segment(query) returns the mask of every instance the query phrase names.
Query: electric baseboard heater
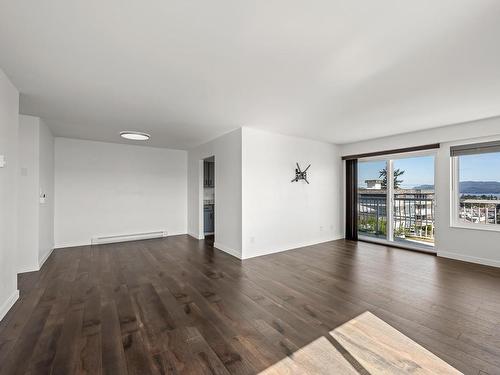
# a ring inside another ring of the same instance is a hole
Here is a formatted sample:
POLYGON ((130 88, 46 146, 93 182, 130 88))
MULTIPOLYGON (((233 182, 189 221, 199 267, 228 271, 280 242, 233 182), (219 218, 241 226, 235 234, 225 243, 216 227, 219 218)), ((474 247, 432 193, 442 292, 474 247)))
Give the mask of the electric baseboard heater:
POLYGON ((167 231, 165 230, 163 231, 159 231, 129 234, 116 235, 108 236, 92 237, 91 242, 92 245, 104 244, 120 242, 125 242, 141 240, 159 238, 167 237, 167 231))

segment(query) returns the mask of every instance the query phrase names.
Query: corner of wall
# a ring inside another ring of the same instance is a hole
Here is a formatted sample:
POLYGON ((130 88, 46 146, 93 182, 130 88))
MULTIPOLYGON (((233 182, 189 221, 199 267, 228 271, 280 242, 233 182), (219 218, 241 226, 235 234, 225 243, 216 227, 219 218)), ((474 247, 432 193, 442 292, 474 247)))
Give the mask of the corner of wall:
POLYGON ((19 290, 15 290, 4 302, 0 307, 0 322, 16 302, 19 298, 19 290))
POLYGON ((219 249, 239 259, 244 259, 240 250, 234 249, 228 246, 216 242, 215 244, 214 242, 214 247, 219 249))

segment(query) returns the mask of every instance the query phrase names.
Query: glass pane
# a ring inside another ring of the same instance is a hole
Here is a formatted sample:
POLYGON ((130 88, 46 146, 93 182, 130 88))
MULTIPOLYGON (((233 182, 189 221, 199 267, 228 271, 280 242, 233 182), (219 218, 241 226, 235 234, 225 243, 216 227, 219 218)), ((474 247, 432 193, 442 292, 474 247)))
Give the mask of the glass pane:
POLYGON ((414 245, 423 245, 434 246, 435 222, 434 165, 434 156, 420 156, 393 160, 394 176, 393 236, 395 241, 410 243, 414 245))
POLYGON ((384 181, 384 172, 387 165, 385 161, 360 161, 358 164, 358 235, 363 236, 367 236, 381 238, 385 239, 387 233, 386 228, 387 220, 386 209, 387 197, 386 184, 384 181))
POLYGON ((489 153, 485 154, 469 155, 459 157, 459 191, 460 195, 459 212, 459 221, 467 223, 488 225, 496 225, 500 224, 500 153, 489 153))

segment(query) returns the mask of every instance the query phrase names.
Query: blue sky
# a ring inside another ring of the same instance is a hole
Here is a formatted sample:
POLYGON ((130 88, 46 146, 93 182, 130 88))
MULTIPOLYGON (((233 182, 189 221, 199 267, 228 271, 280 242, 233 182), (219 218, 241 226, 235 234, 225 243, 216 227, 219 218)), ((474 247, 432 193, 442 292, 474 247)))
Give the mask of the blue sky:
POLYGON ((460 176, 461 181, 500 181, 500 153, 487 153, 489 154, 484 154, 461 156, 459 164, 460 176))
MULTIPOLYGON (((423 157, 416 157, 394 160, 394 169, 400 169, 406 171, 399 179, 403 180, 401 187, 404 188, 412 188, 416 186, 425 184, 432 185, 434 184, 434 156, 427 156, 423 157)), ((378 179, 380 170, 385 168, 385 161, 375 161, 373 162, 360 162, 358 166, 358 185, 361 187, 366 187, 365 180, 370 179, 378 179)))
MULTIPOLYGON (((461 181, 500 181, 500 153, 490 153, 486 154, 461 156, 459 165, 461 181)), ((428 184, 433 186, 434 182, 434 156, 427 156, 423 157, 416 157, 394 160, 394 169, 405 170, 405 173, 399 178, 403 180, 401 187, 406 188, 411 188, 418 185, 428 184)), ((365 180, 370 179, 378 179, 380 170, 385 168, 385 161, 374 161, 370 162, 360 162, 358 166, 358 185, 361 187, 366 187, 365 180)))

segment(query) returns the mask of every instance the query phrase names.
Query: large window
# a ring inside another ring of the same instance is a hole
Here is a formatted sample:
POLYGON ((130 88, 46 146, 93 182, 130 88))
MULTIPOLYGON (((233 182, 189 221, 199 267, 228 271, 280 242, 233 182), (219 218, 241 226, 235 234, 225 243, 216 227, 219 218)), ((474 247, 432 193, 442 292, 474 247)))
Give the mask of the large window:
POLYGON ((454 224, 469 226, 479 229, 487 229, 500 230, 500 142, 489 142, 479 144, 451 147, 451 154, 453 158, 454 179, 453 183, 454 203, 454 224))

